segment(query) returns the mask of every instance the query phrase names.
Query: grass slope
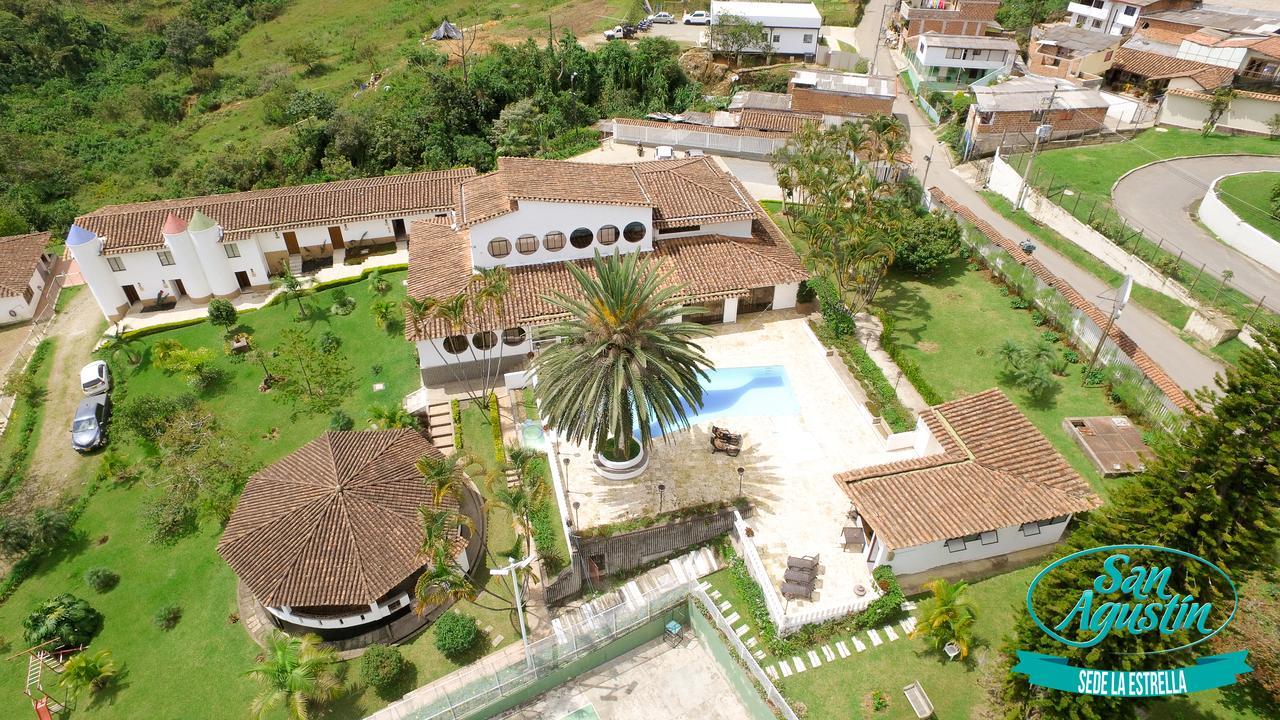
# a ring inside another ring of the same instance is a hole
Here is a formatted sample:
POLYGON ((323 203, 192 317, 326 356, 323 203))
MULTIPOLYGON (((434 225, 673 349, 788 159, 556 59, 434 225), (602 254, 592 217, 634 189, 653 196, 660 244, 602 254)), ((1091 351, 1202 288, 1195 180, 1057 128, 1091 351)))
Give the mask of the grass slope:
POLYGON ((1280 220, 1271 214, 1271 196, 1274 189, 1280 185, 1280 173, 1250 173, 1231 176, 1223 179, 1218 186, 1219 197, 1231 210, 1245 222, 1274 239, 1280 242, 1280 220))

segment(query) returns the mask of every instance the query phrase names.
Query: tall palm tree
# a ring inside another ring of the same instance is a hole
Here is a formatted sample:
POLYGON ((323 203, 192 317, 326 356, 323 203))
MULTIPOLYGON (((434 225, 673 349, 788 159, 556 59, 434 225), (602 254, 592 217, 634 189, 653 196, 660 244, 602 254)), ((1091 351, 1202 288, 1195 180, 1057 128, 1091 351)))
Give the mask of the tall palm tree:
POLYGON ((394 405, 387 406, 377 405, 371 405, 367 411, 371 425, 378 429, 417 429, 419 424, 416 418, 401 407, 394 405))
POLYGON ((306 318, 306 309, 302 302, 302 297, 305 293, 302 280, 292 273, 287 262, 281 261, 281 271, 279 277, 273 284, 281 288, 286 299, 292 299, 296 301, 300 318, 306 318))
POLYGON ((406 297, 402 302, 402 306, 411 325, 414 329, 416 335, 420 337, 423 333, 424 324, 429 320, 436 301, 432 298, 420 298, 406 297))
MULTIPOLYGON (((491 310, 498 321, 500 335, 505 331, 507 317, 505 300, 511 289, 511 276, 509 270, 503 265, 487 268, 477 268, 470 280, 471 291, 471 304, 475 313, 481 315, 487 310, 491 310)), ((482 395, 487 396, 497 377, 496 373, 500 369, 505 346, 500 337, 496 345, 497 353, 495 358, 492 352, 485 352, 485 369, 482 381, 482 395)))
POLYGON ((103 650, 93 654, 86 651, 79 653, 66 662, 60 677, 59 684, 70 691, 75 696, 87 689, 92 693, 102 690, 119 670, 109 651, 103 650))
POLYGON ((263 686, 252 702, 251 709, 256 718, 262 718, 272 714, 278 708, 284 708, 290 720, 309 720, 312 704, 334 700, 343 693, 341 669, 336 652, 321 645, 320 638, 312 633, 298 638, 274 629, 266 639, 264 658, 245 674, 263 686))
POLYGON ((460 498, 462 489, 466 481, 463 470, 466 466, 478 461, 467 455, 456 453, 450 456, 442 457, 431 455, 424 455, 416 461, 415 466, 428 488, 432 490, 435 505, 440 505, 445 497, 460 498))
POLYGON ((925 637, 935 649, 940 649, 949 643, 954 643, 959 649, 961 658, 967 657, 972 643, 972 629, 976 619, 976 610, 966 597, 967 582, 961 581, 952 584, 941 577, 924 584, 933 595, 921 604, 921 620, 911 634, 912 639, 925 637))
POLYGON ((138 365, 141 361, 141 355, 135 349, 138 343, 135 339, 118 331, 114 334, 106 336, 99 350, 112 360, 122 353, 130 365, 138 365))
POLYGON ((562 339, 536 357, 537 391, 546 422, 570 442, 587 442, 595 449, 611 442, 619 456, 625 456, 634 430, 638 428, 640 445, 648 447, 653 441, 652 424, 665 434, 688 423, 688 409, 702 406, 702 382, 713 365, 694 340, 711 334, 703 325, 679 321, 680 316, 702 312, 699 308, 684 307, 678 298, 681 288, 669 282, 669 277, 638 252, 604 258, 597 251, 590 274, 575 264, 565 264, 578 287, 578 298, 558 293, 546 299, 570 317, 552 326, 549 333, 562 339))

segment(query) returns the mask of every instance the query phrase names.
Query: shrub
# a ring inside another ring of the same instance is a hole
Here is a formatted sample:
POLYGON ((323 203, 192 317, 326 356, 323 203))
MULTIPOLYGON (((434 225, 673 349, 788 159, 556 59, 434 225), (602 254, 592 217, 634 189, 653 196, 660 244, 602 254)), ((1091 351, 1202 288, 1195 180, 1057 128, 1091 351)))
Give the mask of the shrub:
POLYGON ((453 611, 447 611, 436 621, 434 630, 435 646, 441 653, 448 657, 455 658, 466 653, 476 645, 480 637, 480 632, 476 620, 472 617, 453 611))
POLYGON ((497 394, 491 392, 488 399, 489 411, 489 418, 496 460, 500 465, 506 463, 505 445, 503 441, 503 436, 497 394))
POLYGON ((1032 310, 1031 316, 1034 324, 1038 326, 1044 325, 1047 321, 1047 317, 1039 310, 1032 310))
POLYGON ((229 301, 219 298, 214 298, 209 302, 207 311, 208 315, 208 319, 211 324, 224 328, 224 331, 227 331, 236 324, 238 316, 237 310, 229 301))
POLYGON ((1051 331, 1045 331, 1041 333, 1041 341, 1051 344, 1056 344, 1061 341, 1061 337, 1057 332, 1051 331))
POLYGON ((919 277, 930 277, 957 255, 961 247, 961 230, 956 220, 937 211, 911 218, 896 242, 894 266, 919 277))
POLYGON ((1068 363, 1075 364, 1080 363, 1080 355, 1074 350, 1068 349, 1063 351, 1063 357, 1068 363))
POLYGON ((835 336, 825 324, 814 328, 815 333, 823 343, 838 350, 847 367, 863 387, 870 401, 879 406, 881 416, 894 432, 906 431, 914 427, 914 421, 910 413, 901 403, 892 385, 864 348, 851 336, 835 336))
POLYGON ((879 338, 881 346, 891 357, 907 379, 915 388, 925 402, 931 405, 941 404, 943 399, 936 389, 925 379, 923 372, 915 361, 905 355, 898 344, 894 335, 895 324, 893 318, 882 310, 873 308, 873 312, 880 320, 882 324, 882 330, 879 338))
POLYGON ((163 631, 167 632, 173 629, 181 619, 183 614, 182 607, 177 605, 171 605, 160 608, 153 617, 153 622, 155 626, 163 631))
POLYGON ((1004 364, 1004 375, 1007 381, 1027 392, 1030 397, 1037 400, 1045 400, 1060 388, 1053 376, 1053 363, 1060 358, 1048 340, 1043 338, 1034 344, 1025 346, 1006 340, 997 352, 1004 364))
POLYGON ((362 682, 378 691, 384 691, 392 687, 407 666, 401 653, 397 648, 375 643, 367 647, 361 658, 359 673, 362 682))
POLYGON ((171 418, 196 406, 196 399, 194 395, 186 394, 175 396, 165 396, 143 393, 129 396, 116 407, 115 414, 114 428, 123 429, 138 436, 143 440, 154 442, 166 429, 171 418))
POLYGON ((331 331, 326 330, 318 337, 317 346, 321 352, 328 354, 335 352, 340 348, 342 342, 340 337, 331 331))
POLYGON ((390 282, 384 277, 381 269, 375 269, 369 275, 368 281, 371 290, 376 294, 381 295, 387 293, 390 289, 390 282))
POLYGON ((333 431, 347 431, 352 429, 354 425, 353 419, 347 413, 340 409, 335 409, 331 414, 329 424, 329 429, 333 431))
POLYGON ((86 571, 84 577, 85 583, 98 593, 104 593, 109 591, 115 587, 119 581, 119 575, 116 573, 104 567, 94 567, 86 571))
POLYGON ((1009 304, 1012 309, 1026 309, 1030 306, 1030 302, 1021 296, 1014 295, 1010 299, 1009 304))
POLYGON ((455 453, 464 450, 463 439, 461 406, 459 400, 455 398, 450 400, 450 406, 453 429, 453 436, 455 453))
POLYGON ((343 287, 337 287, 332 291, 331 296, 333 301, 332 308, 333 313, 339 315, 349 315, 355 306, 355 300, 351 298, 343 287))
POLYGON ((840 297, 834 285, 824 277, 813 277, 808 280, 809 288, 813 290, 818 300, 824 326, 829 328, 835 336, 852 336, 855 331, 854 319, 840 297))
POLYGON ((58 642, 57 647, 72 647, 86 645, 101 631, 103 620, 102 615, 83 600, 73 595, 64 593, 42 603, 23 620, 24 639, 28 646, 40 645, 56 638, 58 642))
POLYGON ((148 541, 155 544, 170 544, 194 531, 196 525, 197 513, 189 499, 178 493, 166 492, 145 502, 141 511, 144 522, 149 528, 148 541))

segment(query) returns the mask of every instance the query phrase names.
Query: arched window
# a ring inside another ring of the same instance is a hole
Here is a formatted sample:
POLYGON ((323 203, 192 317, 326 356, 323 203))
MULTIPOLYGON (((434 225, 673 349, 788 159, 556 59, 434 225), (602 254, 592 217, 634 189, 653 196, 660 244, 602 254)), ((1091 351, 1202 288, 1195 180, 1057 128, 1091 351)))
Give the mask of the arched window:
POLYGON ((565 247, 566 241, 565 235, 559 231, 551 231, 546 234, 544 238, 543 245, 544 249, 551 251, 558 251, 565 247))
POLYGON ((613 225, 606 225, 599 229, 597 237, 600 244, 608 246, 617 242, 619 235, 619 231, 617 227, 613 225))
POLYGON ((503 340, 504 344, 510 347, 517 346, 524 343, 527 335, 525 330, 521 327, 515 327, 504 330, 503 335, 503 340))
POLYGON ((578 228, 572 232, 569 239, 572 246, 579 249, 584 249, 591 245, 593 237, 592 232, 586 228, 578 228))
POLYGON ((623 233, 623 237, 630 242, 639 242, 646 236, 646 228, 644 224, 639 222, 631 222, 625 226, 623 233))
POLYGON ((537 251, 539 243, 537 237, 531 234, 523 234, 518 237, 516 243, 516 248, 517 252, 523 255, 528 255, 537 251))
POLYGON ((488 242, 488 251, 491 256, 495 258, 499 258, 506 257, 511 252, 511 244, 509 240, 503 237, 496 237, 488 242))
POLYGON ((446 352, 457 355, 467 350, 468 345, 466 337, 462 335, 454 335, 445 338, 442 344, 446 352))
POLYGON ((492 348, 497 344, 498 340, 496 333, 489 331, 484 331, 473 334, 472 343, 476 350, 486 351, 492 348))

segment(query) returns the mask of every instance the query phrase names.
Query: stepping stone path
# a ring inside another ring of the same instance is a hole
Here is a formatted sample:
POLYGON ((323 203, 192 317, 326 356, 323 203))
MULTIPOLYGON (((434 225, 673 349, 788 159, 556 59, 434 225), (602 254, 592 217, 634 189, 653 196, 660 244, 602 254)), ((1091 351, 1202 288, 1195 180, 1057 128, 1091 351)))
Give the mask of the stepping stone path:
POLYGON ((862 652, 866 650, 866 647, 856 636, 851 638, 857 652, 862 652))
POLYGON ((492 639, 492 646, 497 647, 501 645, 504 640, 504 636, 500 634, 492 639))
POLYGON ((764 650, 756 650, 752 655, 758 660, 762 660, 765 656, 764 650))
POLYGON ((751 629, 745 624, 741 626, 736 628, 735 629, 735 633, 740 637, 746 634, 751 629))
POLYGON ((917 624, 917 622, 914 617, 908 617, 900 623, 904 631, 909 634, 914 631, 917 624))
POLYGON ((884 643, 875 629, 868 630, 868 634, 871 640, 873 646, 878 646, 884 643))
POLYGON ((889 641, 893 641, 899 638, 895 632, 892 626, 885 626, 883 629, 889 641))
POLYGON ((779 679, 779 675, 777 670, 776 670, 775 666, 770 666, 765 669, 767 674, 771 679, 775 680, 779 679))
POLYGON ((835 654, 829 646, 823 646, 821 649, 825 658, 829 662, 834 661, 836 658, 835 654))
POLYGON ((800 657, 794 656, 791 661, 797 673, 805 671, 807 669, 800 657))
POLYGON ((736 612, 734 612, 725 618, 727 622, 731 624, 741 619, 740 615, 736 612))
POLYGON ((841 658, 846 658, 850 657, 852 653, 849 650, 846 644, 842 641, 837 641, 836 648, 839 653, 841 658))
POLYGON ((747 640, 745 644, 749 648, 754 648, 758 643, 758 639, 753 636, 747 640))
POLYGON ((718 600, 722 597, 720 591, 716 590, 712 590, 709 594, 711 598, 718 600))
POLYGON ((809 650, 807 654, 811 667, 819 667, 821 664, 818 654, 813 650, 809 650))
POLYGON ((725 601, 720 603, 718 607, 722 613, 731 610, 732 606, 729 602, 725 601))
POLYGON ((789 677, 793 674, 792 670, 788 664, 787 660, 782 660, 779 665, 782 672, 782 677, 789 677))

